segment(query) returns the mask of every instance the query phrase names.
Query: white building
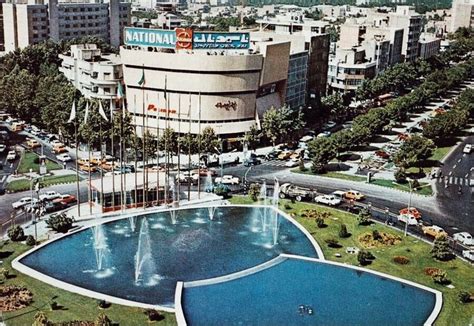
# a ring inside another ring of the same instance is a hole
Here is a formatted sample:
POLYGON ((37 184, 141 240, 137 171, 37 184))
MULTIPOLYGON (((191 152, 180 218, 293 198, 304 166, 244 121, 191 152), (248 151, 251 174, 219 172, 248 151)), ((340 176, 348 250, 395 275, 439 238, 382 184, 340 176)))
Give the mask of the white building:
POLYGON ((72 84, 87 98, 106 99, 111 100, 116 99, 118 85, 123 78, 121 61, 119 56, 115 54, 102 54, 100 49, 98 49, 96 44, 81 44, 77 45, 72 45, 69 53, 58 55, 63 60, 59 69, 72 84))
POLYGON ((434 34, 424 33, 422 33, 419 42, 419 57, 425 59, 427 59, 439 53, 440 51, 441 43, 441 39, 437 38, 434 34))
POLYGON ((453 0, 452 9, 451 31, 454 32, 461 27, 474 27, 474 0, 453 0))

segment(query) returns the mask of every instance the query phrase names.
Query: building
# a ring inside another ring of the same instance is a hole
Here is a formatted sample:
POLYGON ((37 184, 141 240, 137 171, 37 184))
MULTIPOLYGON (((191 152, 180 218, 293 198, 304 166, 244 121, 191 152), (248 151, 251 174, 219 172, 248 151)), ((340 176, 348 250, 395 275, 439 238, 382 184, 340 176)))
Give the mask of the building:
POLYGON ((354 93, 357 88, 361 85, 364 80, 374 78, 376 74, 376 62, 372 61, 367 61, 365 50, 361 47, 354 47, 350 49, 338 49, 335 56, 329 59, 328 82, 328 86, 331 91, 346 93, 354 93))
POLYGON ((72 39, 83 36, 94 36, 102 39, 114 46, 118 46, 123 43, 123 27, 130 25, 130 3, 122 3, 117 0, 111 0, 106 3, 102 1, 92 2, 58 2, 58 0, 50 0, 46 2, 42 0, 28 0, 28 3, 3 3, 5 50, 10 51, 49 39, 56 41, 72 39))
POLYGON ((434 34, 424 33, 423 33, 420 38, 419 43, 419 52, 418 56, 423 59, 427 59, 439 53, 440 52, 441 44, 441 39, 437 38, 434 34))
POLYGON ((414 11, 413 7, 407 6, 397 6, 396 13, 389 13, 389 22, 388 27, 399 28, 403 29, 403 42, 402 53, 405 61, 410 62, 416 60, 418 56, 418 43, 421 33, 423 26, 422 16, 414 11))
POLYGON ((59 69, 72 84, 87 98, 92 98, 108 100, 114 100, 117 96, 117 88, 123 77, 122 70, 122 66, 119 55, 113 54, 102 54, 100 49, 98 49, 96 44, 80 44, 71 46, 70 52, 58 56, 63 60, 59 69))
POLYGON ((399 63, 403 61, 402 53, 403 43, 403 29, 399 28, 381 27, 367 26, 365 36, 365 40, 370 40, 372 39, 381 41, 384 40, 389 40, 390 44, 389 53, 389 65, 393 65, 399 63))
POLYGON ((458 28, 463 27, 474 27, 474 0, 453 0, 451 12, 452 12, 451 27, 451 32, 455 32, 458 28))
POLYGON ((5 39, 4 34, 4 25, 3 20, 4 22, 3 13, 3 8, 2 4, 6 2, 6 0, 0 0, 0 52, 3 52, 4 50, 5 39))
POLYGON ((206 127, 212 127, 221 137, 231 137, 242 134, 258 123, 263 113, 271 107, 281 107, 285 104, 290 50, 290 41, 263 40, 251 44, 249 33, 214 33, 179 29, 175 31, 167 30, 127 28, 126 33, 126 45, 121 47, 120 51, 129 110, 138 128, 138 133, 142 134, 146 124, 151 133, 156 133, 157 128, 162 129, 169 127, 181 133, 188 132, 197 134, 206 127))

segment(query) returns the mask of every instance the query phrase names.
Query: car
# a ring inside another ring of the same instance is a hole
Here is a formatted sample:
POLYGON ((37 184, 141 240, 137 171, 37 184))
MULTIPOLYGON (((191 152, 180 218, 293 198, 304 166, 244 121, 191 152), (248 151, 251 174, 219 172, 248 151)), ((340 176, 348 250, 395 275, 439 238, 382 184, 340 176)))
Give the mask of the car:
POLYGON ((344 198, 351 200, 362 200, 366 197, 363 194, 358 191, 353 190, 349 190, 344 193, 344 198))
POLYGON ((447 236, 447 234, 444 230, 444 229, 436 225, 432 225, 430 226, 423 226, 422 228, 423 234, 436 238, 440 236, 447 236))
POLYGON ((474 261, 474 250, 463 250, 462 252, 462 256, 467 259, 474 261))
POLYGON ((57 211, 67 208, 67 204, 63 202, 49 202, 45 204, 43 209, 42 212, 43 214, 48 213, 56 212, 57 211))
POLYGON ((421 212, 419 212, 417 208, 413 207, 408 208, 408 207, 401 209, 399 212, 400 215, 404 214, 406 215, 410 215, 414 217, 416 219, 421 219, 422 215, 421 212))
POLYGON ((63 154, 58 155, 57 154, 56 159, 62 162, 67 162, 72 161, 72 157, 69 154, 65 153, 63 154))
POLYGON ((470 144, 466 144, 463 149, 463 153, 468 154, 470 154, 472 149, 472 145, 470 144))
POLYGON ((285 162, 285 167, 295 167, 299 165, 300 160, 298 159, 291 159, 285 162))
POLYGON ((235 177, 231 175, 222 175, 224 176, 215 178, 215 182, 217 183, 228 184, 234 184, 236 185, 240 183, 240 181, 238 177, 235 177))
POLYGON ((27 141, 27 145, 29 149, 33 149, 41 146, 41 144, 35 139, 30 139, 27 141))
POLYGON ((333 121, 329 121, 323 125, 323 130, 328 130, 334 128, 336 125, 337 124, 333 121))
POLYGON ((184 171, 176 175, 176 180, 181 183, 186 183, 197 184, 200 176, 199 175, 199 174, 188 171, 184 171))
POLYGON ((261 164, 261 160, 256 157, 250 157, 244 161, 243 165, 247 167, 253 166, 261 164))
POLYGON ((14 161, 16 158, 16 152, 13 150, 12 150, 8 152, 7 157, 6 156, 7 161, 14 161))
POLYGON ((0 153, 3 153, 7 147, 5 146, 7 145, 1 144, 0 145, 0 153))
POLYGON ((295 198, 297 202, 298 201, 307 200, 313 200, 313 199, 316 195, 316 194, 315 190, 307 188, 302 187, 288 183, 284 183, 280 186, 279 193, 279 197, 283 199, 284 198, 295 198))
POLYGON ((290 156, 294 153, 290 151, 284 151, 280 153, 277 158, 280 160, 286 160, 290 158, 290 156))
MULTIPOLYGON (((55 139, 50 142, 50 143, 52 147, 59 146, 64 146, 64 144, 58 140, 55 139)), ((49 135, 45 136, 48 137, 48 136, 49 135)))
POLYGON ((290 157, 290 159, 299 159, 305 156, 304 155, 305 150, 302 148, 298 148, 300 149, 296 149, 290 157))
POLYGON ((57 198, 52 201, 55 202, 62 202, 66 204, 71 204, 76 202, 77 200, 75 196, 68 194, 62 194, 57 198))
POLYGON ((321 196, 316 196, 314 200, 317 203, 325 204, 331 206, 336 206, 341 204, 341 199, 336 197, 332 195, 319 195, 321 196))
POLYGON ((419 222, 413 215, 405 214, 401 214, 397 216, 398 221, 403 222, 401 223, 406 223, 409 225, 418 225, 419 223, 419 222))
POLYGON ((345 191, 337 190, 333 192, 329 195, 331 195, 341 200, 342 201, 345 197, 345 191))
POLYGON ((54 146, 52 150, 53 153, 57 154, 66 153, 67 151, 66 147, 65 146, 61 144, 61 145, 54 146))
POLYGON ((453 234, 453 239, 464 245, 469 246, 474 246, 474 240, 472 236, 467 232, 461 232, 453 234))
POLYGON ((51 200, 58 198, 62 195, 61 194, 55 191, 47 191, 39 196, 39 199, 43 201, 46 200, 48 201, 51 200))
POLYGON ((208 175, 215 176, 217 175, 217 171, 215 169, 201 168, 199 169, 195 169, 191 171, 194 174, 199 174, 199 176, 203 177, 207 177, 208 175))
POLYGON ((282 154, 282 150, 278 149, 273 149, 273 150, 266 154, 265 157, 266 160, 272 160, 277 159, 280 154, 281 152, 282 154))
POLYGON ((37 203, 39 201, 35 198, 29 197, 24 197, 11 204, 14 209, 17 209, 25 206, 26 205, 33 203, 37 203))
POLYGON ((328 137, 332 134, 331 133, 330 131, 324 131, 318 134, 317 135, 316 137, 319 138, 323 138, 328 137))
POLYGON ((97 169, 93 164, 89 163, 85 163, 80 165, 79 166, 79 170, 86 172, 96 172, 97 170, 97 169))

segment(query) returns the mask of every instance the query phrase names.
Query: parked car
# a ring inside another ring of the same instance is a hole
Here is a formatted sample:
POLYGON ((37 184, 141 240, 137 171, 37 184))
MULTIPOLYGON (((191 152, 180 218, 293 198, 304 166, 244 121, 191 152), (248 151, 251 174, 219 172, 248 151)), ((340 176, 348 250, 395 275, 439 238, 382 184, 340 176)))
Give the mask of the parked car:
POLYGON ((430 175, 431 179, 439 178, 442 177, 442 170, 438 167, 436 167, 431 170, 430 175))
POLYGON ((182 172, 175 177, 178 182, 182 183, 186 183, 197 184, 197 183, 199 179, 199 174, 190 172, 191 171, 186 171, 182 172))
POLYGON ((319 195, 321 196, 316 196, 314 200, 317 203, 325 204, 331 206, 336 206, 341 204, 341 199, 336 197, 332 195, 319 195))
POLYGON ((55 202, 62 202, 66 204, 71 204, 76 202, 77 200, 75 196, 68 194, 62 194, 57 198, 52 201, 55 202))
POLYGON ((298 148, 300 149, 296 149, 290 157, 290 159, 299 159, 303 157, 304 157, 305 150, 302 148, 298 148))
POLYGON ((35 203, 39 202, 38 201, 36 198, 28 197, 23 197, 17 201, 13 203, 12 202, 12 206, 15 210, 16 209, 23 207, 28 204, 35 203))
POLYGON ((229 184, 233 184, 238 185, 240 182, 239 178, 231 175, 224 175, 221 177, 216 177, 215 179, 215 183, 229 184))
POLYGON ((442 235, 447 236, 447 234, 444 230, 444 229, 436 225, 431 225, 433 226, 424 226, 423 225, 422 230, 425 235, 428 235, 436 238, 442 235))
POLYGON ((472 145, 470 144, 466 144, 463 149, 463 153, 470 154, 472 149, 472 145))
POLYGON ((278 159, 281 160, 286 160, 290 158, 290 157, 293 153, 290 151, 285 151, 281 152, 278 156, 278 159))
POLYGON ((12 150, 8 152, 6 159, 8 161, 14 161, 16 158, 16 152, 13 150, 12 150))
POLYGON ((376 152, 375 150, 375 155, 379 157, 385 159, 389 159, 390 157, 390 153, 389 155, 386 151, 382 150, 377 150, 376 152))
POLYGON ((6 145, 2 144, 0 144, 0 153, 3 153, 6 149, 7 148, 6 145))
POLYGON ((85 163, 80 165, 79 166, 79 170, 86 172, 96 172, 97 170, 97 169, 93 164, 89 163, 85 163))
POLYGON ((52 200, 60 197, 61 195, 61 194, 55 191, 47 191, 39 196, 39 199, 42 200, 52 200))
POLYGON ((463 249, 462 254, 463 257, 472 261, 474 261, 474 250, 464 250, 463 249))
POLYGON ((323 130, 328 130, 334 128, 336 125, 337 124, 333 121, 329 121, 323 125, 323 130))
POLYGON ((319 138, 329 137, 331 134, 331 132, 329 131, 324 131, 318 134, 317 135, 316 137, 319 138))
POLYGON ((278 158, 278 157, 282 151, 283 150, 275 149, 273 150, 267 154, 266 153, 265 159, 269 160, 273 160, 278 158))
POLYGON ((256 157, 250 157, 244 161, 243 165, 247 167, 253 166, 261 164, 261 160, 256 157))
POLYGON ((285 163, 285 167, 294 167, 298 166, 300 161, 299 159, 294 159, 294 158, 289 160, 285 163))
POLYGON ((418 225, 419 223, 418 219, 417 219, 412 215, 405 214, 401 214, 397 216, 397 220, 403 223, 407 223, 409 225, 418 225))
MULTIPOLYGON (((56 139, 55 139, 50 142, 50 143, 52 147, 59 146, 64 146, 64 144, 58 140, 56 139)), ((48 140, 49 138, 47 134, 46 137, 48 137, 48 140)))
POLYGON ((345 198, 351 200, 362 200, 366 197, 363 194, 358 191, 352 190, 348 190, 350 191, 346 191, 344 195, 345 198))
POLYGON ((30 139, 27 141, 27 145, 29 149, 33 149, 41 146, 41 144, 35 139, 30 139))
POLYGON ((59 201, 60 202, 53 201, 55 202, 49 202, 45 204, 43 211, 45 213, 50 213, 54 212, 67 208, 67 204, 63 202, 59 201))
POLYGON ((63 145, 56 145, 58 146, 54 146, 52 150, 53 152, 53 153, 57 154, 66 153, 67 151, 66 147, 63 145))
POLYGON ((62 162, 67 162, 72 161, 72 157, 69 154, 65 153, 63 154, 58 155, 57 154, 56 159, 62 162))
POLYGON ((331 195, 341 200, 342 201, 345 197, 345 191, 337 190, 333 192, 329 195, 331 195))
POLYGON ((210 174, 211 176, 215 176, 217 175, 217 171, 215 169, 201 168, 199 169, 195 169, 191 171, 194 174, 199 174, 200 177, 205 177, 209 175, 210 174))
POLYGON ((421 219, 422 215, 421 212, 419 212, 417 208, 413 207, 408 208, 408 207, 404 208, 399 211, 399 214, 411 215, 412 216, 416 219, 421 219))
POLYGON ((309 200, 313 200, 313 199, 316 195, 316 194, 315 190, 307 188, 301 187, 287 183, 285 183, 280 186, 279 193, 279 197, 282 198, 294 198, 298 201, 309 200))
POLYGON ((458 242, 467 246, 473 246, 474 244, 474 240, 472 236, 467 232, 458 232, 460 233, 456 233, 453 235, 453 239, 458 242))

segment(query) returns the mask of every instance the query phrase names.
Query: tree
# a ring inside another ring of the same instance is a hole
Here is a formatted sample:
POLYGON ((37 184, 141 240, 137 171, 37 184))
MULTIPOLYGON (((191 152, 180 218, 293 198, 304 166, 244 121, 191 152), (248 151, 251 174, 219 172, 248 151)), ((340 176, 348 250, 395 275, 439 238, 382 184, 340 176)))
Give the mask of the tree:
POLYGON ((358 221, 359 225, 367 225, 371 224, 371 220, 372 216, 369 209, 365 207, 359 211, 358 217, 358 221))
MULTIPOLYGON (((171 157, 172 160, 173 155, 178 153, 178 140, 177 133, 171 128, 166 128, 160 135, 159 146, 161 151, 165 151, 165 155, 168 155, 168 161, 171 157)), ((155 147, 155 152, 153 156, 147 156, 150 157, 156 157, 156 145, 155 147)), ((156 140, 155 143, 156 144, 156 140)))
POLYGON ((198 140, 200 144, 200 149, 202 153, 208 153, 215 152, 215 148, 219 148, 220 146, 220 142, 213 128, 211 127, 207 127, 202 130, 202 134, 198 136, 198 140))
POLYGON ((259 184, 255 183, 252 183, 249 188, 249 192, 248 193, 251 200, 255 202, 256 201, 257 201, 260 195, 261 188, 259 184))
POLYGON ((422 136, 418 135, 413 135, 403 143, 400 147, 398 152, 394 156, 394 161, 397 166, 405 168, 410 166, 417 162, 426 160, 430 157, 435 146, 434 145, 433 141, 422 136))
POLYGON ((187 134, 179 138, 178 140, 180 143, 180 150, 186 154, 190 151, 192 155, 193 154, 197 153, 197 143, 196 136, 192 134, 187 134))
POLYGON ((360 265, 365 266, 370 264, 375 258, 369 251, 360 250, 357 255, 357 259, 360 264, 360 265))
POLYGON ((435 239, 433 247, 431 251, 432 257, 438 260, 443 261, 451 260, 453 257, 453 255, 450 249, 447 237, 443 235, 440 235, 435 239))
POLYGON ((346 238, 350 237, 351 234, 347 231, 347 226, 345 224, 341 224, 340 227, 338 234, 340 238, 346 238))
POLYGON ((321 101, 324 109, 324 112, 329 112, 332 118, 337 121, 343 121, 347 118, 348 114, 348 108, 344 105, 342 96, 338 93, 334 93, 336 94, 329 95, 325 97, 323 97, 321 101))
POLYGON ((284 106, 279 109, 271 108, 265 112, 263 117, 262 128, 267 138, 271 140, 273 147, 278 142, 282 141, 287 136, 290 141, 294 136, 294 132, 299 130, 304 127, 303 115, 301 111, 293 112, 288 106, 284 106))
POLYGON ((53 323, 49 321, 46 315, 43 311, 39 311, 35 314, 34 319, 34 321, 32 325, 33 326, 49 326, 53 325, 53 323))
POLYGON ((308 145, 309 156, 312 161, 312 165, 311 169, 313 173, 323 173, 325 170, 325 165, 332 159, 336 156, 337 152, 337 148, 334 142, 331 138, 317 138, 314 140, 309 142, 308 145))
POLYGON ((46 222, 47 226, 51 229, 57 232, 64 233, 65 233, 70 229, 72 228, 74 222, 75 222, 73 218, 67 216, 66 213, 61 213, 59 214, 52 214, 46 222))
POLYGON ((260 130, 258 129, 256 125, 252 125, 249 130, 245 133, 244 138, 244 142, 247 143, 251 150, 255 151, 257 147, 260 142, 261 138, 262 135, 260 130))
POLYGON ((24 238, 25 237, 23 228, 21 226, 17 225, 10 227, 7 232, 8 236, 11 241, 22 241, 24 238))

